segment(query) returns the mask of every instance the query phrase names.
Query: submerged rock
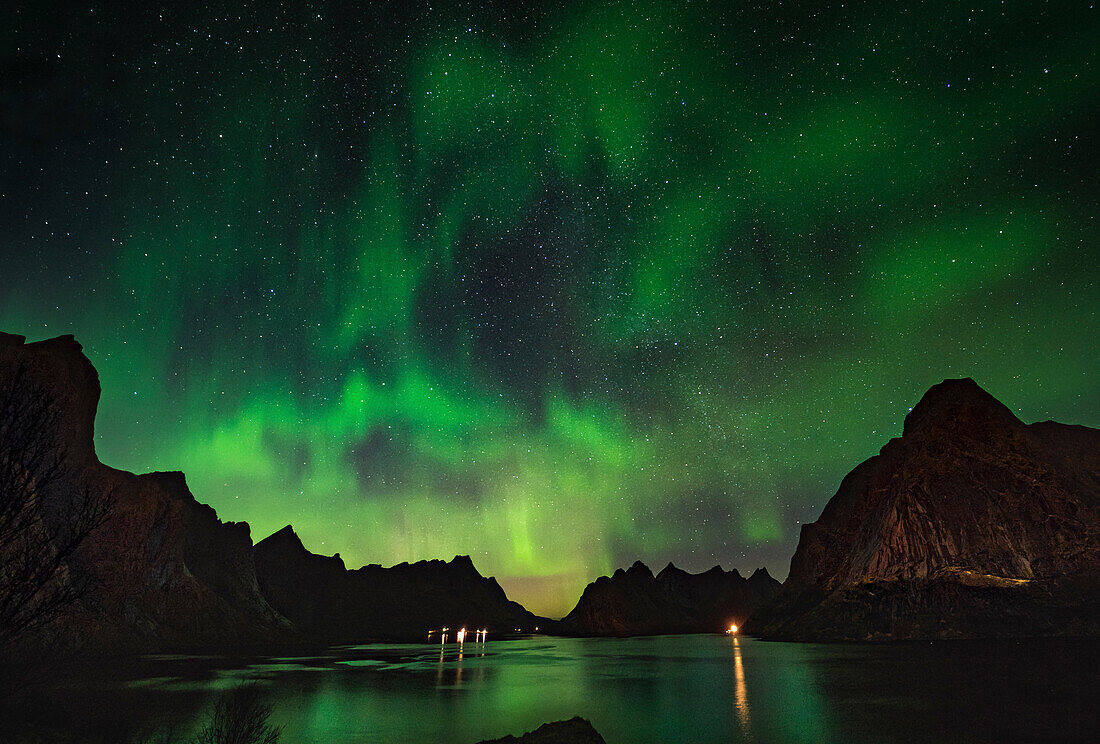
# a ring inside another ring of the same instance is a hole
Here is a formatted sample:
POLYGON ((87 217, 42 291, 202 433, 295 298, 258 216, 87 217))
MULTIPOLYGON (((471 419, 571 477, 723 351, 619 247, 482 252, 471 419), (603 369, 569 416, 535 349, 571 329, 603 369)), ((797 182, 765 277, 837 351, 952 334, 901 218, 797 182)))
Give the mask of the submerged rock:
POLYGON ((816 523, 804 525, 784 589, 753 617, 744 631, 767 638, 806 640, 836 640, 1097 634, 1100 623, 1100 430, 1049 422, 1026 425, 971 379, 947 380, 931 388, 905 419, 903 434, 848 474, 816 523))

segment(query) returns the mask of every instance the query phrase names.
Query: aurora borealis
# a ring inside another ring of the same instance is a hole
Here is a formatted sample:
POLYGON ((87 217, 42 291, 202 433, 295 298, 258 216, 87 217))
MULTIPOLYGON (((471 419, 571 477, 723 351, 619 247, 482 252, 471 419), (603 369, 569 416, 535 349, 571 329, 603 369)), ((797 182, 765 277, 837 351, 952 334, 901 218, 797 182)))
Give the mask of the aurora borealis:
POLYGON ((972 4, 663 2, 338 4, 318 2, 155 6, 15 3, 0 35, 0 329, 38 339, 72 332, 100 372, 103 390, 95 444, 103 462, 133 471, 184 470, 193 493, 227 520, 248 520, 257 540, 291 522, 313 552, 341 554, 350 566, 466 554, 532 612, 563 615, 588 581, 639 558, 654 566, 768 568, 782 578, 802 524, 815 519, 845 473, 900 432, 903 417, 932 383, 969 375, 1024 418, 1100 426, 1100 251, 1097 247, 1098 9, 1086 2, 1005 2, 972 4))

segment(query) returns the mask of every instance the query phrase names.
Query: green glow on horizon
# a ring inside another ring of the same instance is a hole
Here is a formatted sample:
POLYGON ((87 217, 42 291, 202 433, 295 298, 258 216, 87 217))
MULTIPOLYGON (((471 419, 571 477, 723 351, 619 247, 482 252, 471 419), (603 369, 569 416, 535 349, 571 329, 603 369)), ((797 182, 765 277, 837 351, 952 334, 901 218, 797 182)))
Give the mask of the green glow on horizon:
POLYGON ((588 580, 634 561, 784 572, 801 524, 815 519, 845 473, 900 432, 904 415, 926 388, 948 376, 972 376, 1025 418, 1100 424, 1098 276, 1093 262, 1097 195, 1083 132, 1098 106, 1095 11, 1074 13, 1017 2, 972 12, 944 3, 915 11, 859 3, 810 16, 792 9, 610 0, 543 10, 521 20, 492 10, 414 7, 348 29, 326 11, 273 13, 270 33, 196 9, 189 23, 158 30, 126 60, 126 129, 101 172, 99 154, 42 167, 66 195, 20 215, 8 232, 28 241, 0 303, 0 326, 36 338, 74 332, 102 375, 96 448, 106 463, 135 470, 182 469, 196 495, 229 520, 249 520, 256 540, 292 522, 312 551, 341 554, 350 566, 466 554, 536 613, 564 614, 588 580), (109 208, 45 238, 38 222, 67 225, 88 184, 110 184, 109 208))

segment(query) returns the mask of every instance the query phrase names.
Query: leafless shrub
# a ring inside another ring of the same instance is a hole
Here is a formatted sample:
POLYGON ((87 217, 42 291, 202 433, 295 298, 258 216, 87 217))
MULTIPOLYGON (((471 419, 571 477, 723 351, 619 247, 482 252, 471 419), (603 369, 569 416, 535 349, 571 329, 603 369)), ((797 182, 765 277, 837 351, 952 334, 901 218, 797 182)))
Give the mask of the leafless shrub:
POLYGON ((283 727, 270 725, 269 721, 272 710, 271 706, 263 700, 260 690, 256 685, 244 685, 233 690, 222 696, 215 705, 208 722, 200 731, 192 744, 277 744, 283 727))
POLYGON ((51 624, 88 591, 89 585, 69 572, 69 561, 91 533, 105 522, 110 511, 110 496, 76 484, 69 471, 68 455, 61 432, 61 412, 53 392, 31 380, 26 366, 21 365, 0 378, 0 653, 13 646, 15 642, 51 624))

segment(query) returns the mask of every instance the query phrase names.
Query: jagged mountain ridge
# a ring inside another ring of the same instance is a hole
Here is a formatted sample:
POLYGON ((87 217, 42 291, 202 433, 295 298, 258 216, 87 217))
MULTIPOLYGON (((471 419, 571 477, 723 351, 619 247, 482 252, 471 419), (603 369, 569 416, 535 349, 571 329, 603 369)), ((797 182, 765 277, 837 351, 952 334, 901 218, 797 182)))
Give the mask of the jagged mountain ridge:
POLYGON ((532 631, 542 621, 509 599, 494 578, 480 575, 469 556, 457 556, 451 561, 434 560, 403 563, 387 568, 373 564, 349 571, 338 554, 328 557, 309 553, 290 525, 256 544, 255 557, 258 579, 264 594, 275 608, 309 635, 334 640, 374 637, 408 640, 423 640, 430 629, 469 627, 499 632, 532 631))
POLYGON ((643 562, 637 561, 628 569, 617 569, 611 577, 601 577, 586 587, 576 607, 555 626, 552 631, 566 635, 591 636, 621 636, 684 633, 704 633, 721 632, 731 624, 741 624, 755 608, 778 591, 780 584, 763 569, 759 569, 747 580, 735 570, 725 572, 718 566, 698 574, 689 574, 670 563, 655 576, 643 562))
MULTIPOLYGON (((949 380, 932 388, 906 419, 903 435, 848 475, 816 524, 804 526, 785 589, 750 621, 748 630, 767 637, 816 640, 1096 633, 1099 614, 1100 430, 1048 422, 1026 425, 971 380, 949 380)), ((91 579, 96 590, 81 601, 63 626, 91 649, 139 650, 281 642, 303 637, 276 604, 326 638, 368 632, 374 637, 414 638, 423 628, 449 624, 528 628, 539 620, 508 600, 494 580, 481 578, 467 558, 347 570, 339 559, 310 555, 291 532, 298 548, 273 555, 283 574, 258 580, 257 565, 273 558, 254 551, 247 523, 222 523, 213 509, 194 500, 181 473, 131 474, 100 463, 91 438, 100 391, 97 373, 71 335, 29 344, 24 337, 0 333, 0 382, 18 368, 52 395, 60 416, 58 449, 65 452, 68 485, 113 495, 111 525, 94 534, 69 562, 68 570, 91 579), (280 594, 296 575, 321 577, 309 589, 326 600, 312 609, 280 594)), ((594 582, 555 631, 582 636, 712 631, 745 616, 776 582, 763 572, 757 594, 729 587, 755 581, 716 568, 693 576, 670 565, 655 576, 641 564, 594 582)), ((64 514, 54 494, 42 493, 43 515, 64 514)))
POLYGON ((804 525, 783 591, 750 621, 748 632, 779 639, 822 640, 1085 634, 1097 632, 1100 555, 1100 430, 1048 422, 1027 425, 969 378, 934 385, 906 417, 902 434, 846 476, 816 523, 804 525))

